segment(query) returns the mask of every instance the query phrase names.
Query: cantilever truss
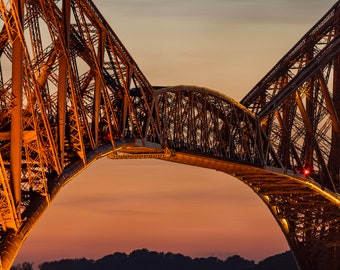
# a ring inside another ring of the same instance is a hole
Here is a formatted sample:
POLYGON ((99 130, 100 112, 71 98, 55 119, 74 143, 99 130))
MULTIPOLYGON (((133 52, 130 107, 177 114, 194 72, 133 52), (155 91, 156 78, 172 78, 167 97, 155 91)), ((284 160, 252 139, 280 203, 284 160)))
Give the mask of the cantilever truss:
POLYGON ((340 135, 339 114, 336 109, 340 104, 339 53, 340 49, 339 20, 339 2, 334 6, 265 77, 240 103, 209 89, 193 86, 181 86, 153 89, 123 45, 91 0, 0 0, 0 260, 0 269, 9 269, 22 243, 38 219, 61 188, 96 159, 106 156, 113 158, 156 158, 219 170, 237 177, 252 188, 264 201, 281 227, 301 269, 339 269, 340 245, 339 189, 340 135), (309 169, 311 173, 308 177, 301 174, 301 169, 309 169))
MULTIPOLYGON (((0 80, 0 186, 1 217, 0 240, 3 244, 7 236, 14 232, 22 232, 22 239, 28 231, 22 230, 24 224, 33 220, 32 216, 53 198, 59 188, 58 181, 51 181, 69 169, 68 176, 73 174, 77 171, 70 165, 78 162, 85 167, 89 162, 89 151, 99 151, 99 146, 108 145, 107 149, 115 149, 115 140, 122 137, 124 131, 133 140, 139 139, 143 144, 147 135, 149 139, 156 139, 159 132, 153 117, 155 102, 152 88, 122 44, 91 1, 76 1, 17 0, 13 1, 0 1, 0 55, 1 59, 0 80), (134 95, 129 93, 133 87, 134 95)), ((8 267, 9 263, 3 261, 4 268, 8 267)), ((13 253, 12 249, 7 247, 7 253, 13 253)), ((13 250, 19 248, 14 245, 13 250)))
POLYGON ((310 168, 314 170, 313 177, 321 184, 338 193, 340 189, 340 116, 339 112, 340 102, 340 26, 339 3, 337 3, 302 38, 243 99, 241 103, 258 116, 262 122, 263 127, 274 146, 279 157, 288 169, 295 169, 310 168))

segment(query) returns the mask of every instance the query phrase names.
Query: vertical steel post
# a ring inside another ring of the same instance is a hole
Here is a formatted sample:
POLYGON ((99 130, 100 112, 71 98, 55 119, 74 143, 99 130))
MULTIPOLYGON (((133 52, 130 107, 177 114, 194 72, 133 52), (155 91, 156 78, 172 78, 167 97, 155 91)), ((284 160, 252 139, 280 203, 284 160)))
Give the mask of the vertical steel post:
POLYGON ((13 3, 13 11, 17 14, 14 16, 18 19, 17 24, 17 34, 13 43, 12 72, 12 83, 13 105, 11 124, 11 133, 10 137, 11 141, 10 148, 10 159, 11 187, 13 194, 16 210, 19 211, 21 196, 21 173, 22 151, 22 117, 23 95, 23 45, 21 39, 24 38, 20 35, 24 34, 21 31, 23 23, 24 0, 15 0, 13 3))
POLYGON ((97 73, 95 79, 95 87, 94 100, 93 125, 92 123, 94 135, 95 145, 98 146, 99 124, 100 118, 99 120, 100 108, 101 98, 102 80, 101 69, 103 65, 104 52, 105 38, 106 34, 102 32, 104 31, 100 31, 99 36, 97 61, 98 65, 97 73))
POLYGON ((68 80, 68 66, 67 51, 69 46, 70 26, 70 10, 71 0, 63 0, 62 9, 63 14, 64 40, 64 51, 60 48, 59 48, 62 53, 59 59, 59 71, 58 94, 58 135, 59 151, 61 168, 65 167, 64 166, 65 137, 66 113, 66 100, 68 80))
MULTIPOLYGON (((336 132, 335 128, 333 126, 332 137, 332 141, 330 154, 329 161, 329 170, 335 184, 339 193, 340 187, 340 134, 336 132)), ((334 108, 340 108, 340 55, 337 55, 334 59, 333 87, 333 100, 334 108)), ((335 19, 335 35, 338 36, 340 35, 340 5, 337 8, 335 19)), ((337 115, 337 119, 340 119, 340 114, 338 110, 334 110, 337 115)))

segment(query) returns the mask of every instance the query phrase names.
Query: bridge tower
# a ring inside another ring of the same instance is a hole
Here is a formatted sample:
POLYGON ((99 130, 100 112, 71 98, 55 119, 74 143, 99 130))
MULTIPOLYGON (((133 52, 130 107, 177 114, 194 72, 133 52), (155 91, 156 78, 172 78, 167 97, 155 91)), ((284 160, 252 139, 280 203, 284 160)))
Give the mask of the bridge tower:
POLYGON ((293 252, 301 270, 340 269, 340 214, 339 210, 340 128, 338 107, 340 102, 340 39, 339 30, 340 2, 336 3, 330 10, 274 67, 243 99, 240 103, 213 90, 195 86, 152 87, 122 43, 91 0, 0 0, 0 255, 1 269, 9 269, 20 247, 32 228, 64 185, 97 159, 107 156, 113 159, 154 158, 223 171, 238 178, 254 190, 268 207, 281 228, 293 252))

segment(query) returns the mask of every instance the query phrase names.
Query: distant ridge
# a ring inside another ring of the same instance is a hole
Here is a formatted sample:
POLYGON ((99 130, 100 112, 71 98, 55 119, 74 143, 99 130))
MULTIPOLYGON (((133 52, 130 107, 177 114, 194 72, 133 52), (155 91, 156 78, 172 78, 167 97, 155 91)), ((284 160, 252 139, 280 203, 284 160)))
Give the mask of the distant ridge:
MULTIPOLYGON (((180 254, 158 252, 145 249, 139 249, 128 254, 120 252, 105 256, 97 260, 83 258, 73 259, 64 259, 56 261, 42 263, 38 268, 41 270, 123 270, 209 270, 298 270, 292 254, 290 251, 271 256, 256 264, 254 261, 245 259, 237 255, 231 256, 224 261, 216 257, 200 258, 194 258, 180 254)), ((10 270, 33 270, 32 263, 24 263, 13 266, 10 270)))

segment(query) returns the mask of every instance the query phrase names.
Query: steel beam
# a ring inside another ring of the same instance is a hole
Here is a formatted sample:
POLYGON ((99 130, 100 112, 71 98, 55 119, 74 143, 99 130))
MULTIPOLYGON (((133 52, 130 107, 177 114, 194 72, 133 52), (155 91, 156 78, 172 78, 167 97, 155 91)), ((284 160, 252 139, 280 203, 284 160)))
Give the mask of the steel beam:
POLYGON ((99 69, 103 66, 104 56, 105 42, 106 36, 105 32, 101 31, 98 34, 98 46, 96 71, 95 82, 94 103, 94 108, 92 124, 93 128, 94 137, 95 145, 98 145, 99 139, 99 131, 100 117, 100 113, 101 97, 102 97, 101 93, 103 85, 103 76, 101 73, 101 69, 99 69))
POLYGON ((22 38, 23 40, 23 34, 22 30, 23 22, 24 0, 13 1, 13 11, 16 21, 17 29, 18 33, 13 43, 12 73, 12 93, 14 98, 13 101, 13 109, 11 115, 11 134, 10 157, 11 185, 13 195, 16 209, 16 211, 19 211, 21 199, 21 178, 22 144, 22 135, 23 131, 22 124, 23 91, 23 62, 24 58, 22 38))
POLYGON ((60 162, 62 169, 64 166, 65 144, 65 136, 66 114, 66 101, 68 82, 68 76, 69 62, 67 58, 68 57, 68 53, 70 34, 70 18, 71 0, 63 0, 62 7, 62 15, 64 34, 65 39, 60 42, 64 42, 63 48, 58 48, 61 53, 59 60, 59 70, 58 93, 58 105, 57 103, 58 111, 58 144, 59 150, 60 162))

